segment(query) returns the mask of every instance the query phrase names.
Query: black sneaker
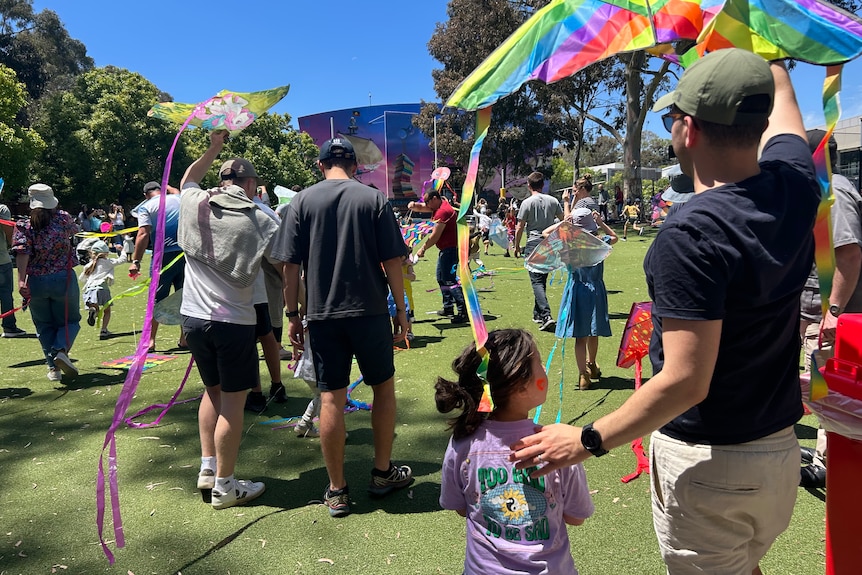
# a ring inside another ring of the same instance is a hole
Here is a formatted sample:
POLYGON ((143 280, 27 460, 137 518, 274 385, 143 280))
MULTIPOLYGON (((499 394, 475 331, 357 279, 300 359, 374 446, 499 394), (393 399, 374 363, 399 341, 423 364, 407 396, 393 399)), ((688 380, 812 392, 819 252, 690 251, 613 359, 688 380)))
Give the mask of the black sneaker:
POLYGON ((339 490, 331 490, 328 485, 323 496, 325 505, 327 506, 331 517, 343 517, 350 514, 349 487, 347 486, 339 490))
POLYGON ((91 308, 90 308, 88 312, 87 324, 92 327, 93 326, 95 326, 96 320, 96 315, 97 313, 95 309, 91 308))
POLYGON ((459 313, 451 318, 451 324, 464 324, 469 322, 469 319, 466 313, 459 313))
POLYGON ((262 392, 249 392, 245 404, 245 410, 257 413, 262 413, 266 408, 266 400, 264 397, 262 392))
POLYGON ((395 490, 409 486, 414 481, 411 468, 405 465, 400 466, 396 466, 391 463, 389 470, 382 472, 374 468, 372 469, 371 480, 368 490, 369 494, 379 497, 385 496, 395 490))
POLYGON ((436 312, 438 316, 445 317, 451 317, 455 315, 454 312, 454 308, 444 308, 436 312))
POLYGON ((801 467, 800 486, 806 488, 813 489, 826 488, 826 468, 815 463, 814 463, 801 467))
POLYGON ((270 399, 276 403, 285 403, 288 399, 286 395, 286 390, 282 383, 276 383, 272 382, 269 394, 270 399))
POLYGON ((9 328, 4 328, 2 336, 4 338, 14 338, 26 336, 27 332, 17 327, 13 327, 9 328))
POLYGON ((812 464, 816 456, 816 450, 813 448, 800 446, 801 456, 801 460, 803 464, 812 464))

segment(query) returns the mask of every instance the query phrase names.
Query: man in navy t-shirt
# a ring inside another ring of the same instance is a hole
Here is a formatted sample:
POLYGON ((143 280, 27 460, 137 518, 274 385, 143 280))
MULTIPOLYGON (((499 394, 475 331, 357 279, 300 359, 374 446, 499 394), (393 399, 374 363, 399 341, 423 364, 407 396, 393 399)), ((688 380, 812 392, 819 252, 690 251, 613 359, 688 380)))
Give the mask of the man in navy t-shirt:
POLYGON ((652 494, 654 525, 668 573, 759 573, 758 562, 790 521, 799 479, 800 452, 792 427, 802 414, 798 374, 800 348, 798 299, 809 270, 813 249, 812 230, 820 197, 802 120, 786 68, 736 48, 712 52, 686 70, 675 91, 658 100, 653 110, 671 109, 662 117, 683 171, 693 179, 695 193, 683 211, 666 221, 646 256, 644 266, 653 306, 654 330, 650 350, 655 375, 618 410, 581 429, 552 425, 514 445, 513 457, 526 466, 544 462, 543 472, 597 455, 656 429, 651 441, 652 494))

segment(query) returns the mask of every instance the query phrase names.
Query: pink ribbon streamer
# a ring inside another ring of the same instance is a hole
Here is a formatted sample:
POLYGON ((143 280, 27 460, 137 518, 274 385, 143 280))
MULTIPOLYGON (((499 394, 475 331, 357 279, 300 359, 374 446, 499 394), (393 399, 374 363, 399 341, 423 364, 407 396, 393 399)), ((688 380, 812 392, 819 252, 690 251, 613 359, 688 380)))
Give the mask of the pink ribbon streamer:
POLYGON ((154 404, 141 410, 125 419, 126 425, 133 428, 146 428, 158 426, 162 419, 170 409, 174 405, 187 403, 197 401, 201 399, 203 395, 180 401, 176 401, 182 391, 190 375, 194 362, 193 356, 190 360, 184 376, 178 388, 167 404, 154 404), (159 408, 164 408, 154 421, 147 423, 138 423, 133 420, 159 408))
MULTIPOLYGON (((108 449, 108 479, 110 500, 116 548, 123 548, 125 541, 119 502, 117 469, 118 471, 116 440, 115 433, 124 420, 140 380, 147 353, 153 318, 153 304, 159 281, 164 251, 165 213, 165 192, 160 196, 156 235, 154 241, 151 278, 148 295, 148 302, 142 331, 135 357, 128 372, 116 404, 112 422, 107 432, 99 458, 96 485, 97 527, 101 548, 112 566, 116 560, 104 538, 106 504, 105 483, 105 450, 108 449)), ((162 178, 161 189, 166 190, 175 149, 181 135, 192 119, 207 103, 198 105, 183 124, 176 136, 169 151, 162 178)))

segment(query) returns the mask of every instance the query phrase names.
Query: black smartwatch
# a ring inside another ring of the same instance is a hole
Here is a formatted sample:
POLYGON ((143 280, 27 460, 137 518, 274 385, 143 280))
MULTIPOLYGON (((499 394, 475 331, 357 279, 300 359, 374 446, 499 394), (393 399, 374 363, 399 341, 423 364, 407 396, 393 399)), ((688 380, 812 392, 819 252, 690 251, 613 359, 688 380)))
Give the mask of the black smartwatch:
POLYGON ((590 423, 582 427, 581 442, 582 444, 593 456, 600 457, 608 453, 608 451, 602 448, 602 438, 599 432, 593 428, 593 423, 590 423))
POLYGON ((299 311, 297 310, 295 311, 286 311, 285 313, 285 317, 290 318, 294 318, 299 316, 299 311))

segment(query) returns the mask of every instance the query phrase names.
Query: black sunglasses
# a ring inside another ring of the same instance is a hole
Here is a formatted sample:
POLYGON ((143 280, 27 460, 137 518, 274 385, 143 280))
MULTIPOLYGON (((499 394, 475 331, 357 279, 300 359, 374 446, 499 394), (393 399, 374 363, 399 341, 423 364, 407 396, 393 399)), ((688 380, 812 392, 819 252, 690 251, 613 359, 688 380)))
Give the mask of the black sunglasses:
POLYGON ((688 116, 688 114, 676 112, 670 112, 666 114, 661 116, 662 121, 665 128, 669 132, 671 132, 673 124, 678 120, 688 116))

